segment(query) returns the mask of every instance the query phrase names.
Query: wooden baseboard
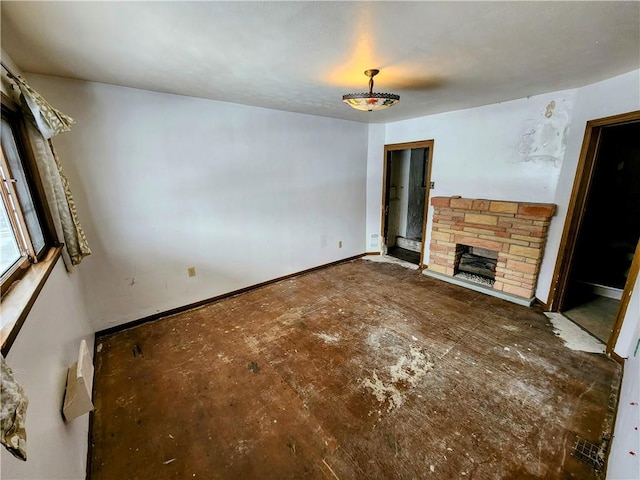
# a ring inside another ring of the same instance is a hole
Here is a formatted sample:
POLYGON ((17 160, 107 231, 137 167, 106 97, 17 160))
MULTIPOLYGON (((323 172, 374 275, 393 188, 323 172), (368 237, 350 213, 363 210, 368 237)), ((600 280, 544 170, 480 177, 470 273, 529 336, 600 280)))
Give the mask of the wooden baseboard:
POLYGON ((372 256, 381 255, 381 253, 379 252, 366 252, 365 255, 368 256, 372 256))
POLYGON ((549 305, 536 297, 535 300, 535 304, 536 304, 542 308, 545 311, 549 312, 550 310, 549 305))
POLYGON ((612 350, 609 354, 611 358, 621 365, 624 365, 625 359, 613 351, 612 350))
POLYGON ((297 272, 253 285, 209 298, 165 311, 156 313, 146 317, 102 330, 95 333, 95 343, 97 344, 99 338, 166 317, 174 315, 215 302, 243 293, 251 291, 277 282, 313 272, 322 269, 361 258, 368 254, 357 255, 297 272))

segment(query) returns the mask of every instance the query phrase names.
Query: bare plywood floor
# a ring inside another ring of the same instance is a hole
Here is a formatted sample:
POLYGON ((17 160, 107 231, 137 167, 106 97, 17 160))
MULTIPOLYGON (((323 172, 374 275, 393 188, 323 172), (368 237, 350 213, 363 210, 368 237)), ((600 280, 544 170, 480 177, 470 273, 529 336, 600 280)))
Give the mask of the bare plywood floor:
POLYGON ((262 288, 191 311, 98 339, 92 442, 91 479, 420 479, 532 479, 597 478, 592 469, 570 455, 577 436, 598 444, 610 421, 607 408, 619 367, 604 356, 567 350, 542 313, 442 282, 395 265, 356 260, 262 288))

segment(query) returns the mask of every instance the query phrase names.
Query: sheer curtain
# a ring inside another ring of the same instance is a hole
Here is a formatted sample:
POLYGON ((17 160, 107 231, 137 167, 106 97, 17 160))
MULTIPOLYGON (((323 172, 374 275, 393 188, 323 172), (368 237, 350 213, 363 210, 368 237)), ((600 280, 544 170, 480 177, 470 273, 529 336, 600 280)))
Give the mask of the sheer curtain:
POLYGON ((70 131, 70 125, 75 123, 73 119, 52 107, 44 98, 30 87, 22 77, 11 75, 21 92, 20 98, 24 112, 30 121, 26 122, 28 135, 33 151, 58 239, 65 244, 62 254, 67 270, 71 271, 74 265, 79 264, 85 256, 91 254, 84 232, 77 215, 76 206, 66 177, 54 147, 50 139, 54 136, 64 132, 70 131))

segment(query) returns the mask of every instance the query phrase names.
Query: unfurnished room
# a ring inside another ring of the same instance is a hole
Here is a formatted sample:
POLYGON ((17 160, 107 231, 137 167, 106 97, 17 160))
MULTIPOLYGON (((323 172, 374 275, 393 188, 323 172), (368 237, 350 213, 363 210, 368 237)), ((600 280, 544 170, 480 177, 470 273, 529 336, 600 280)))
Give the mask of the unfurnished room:
POLYGON ((527 479, 628 480, 640 478, 640 8, 638 1, 333 1, 4 1, 1 8, 2 147, 0 228, 2 381, 0 478, 9 480, 284 479, 336 480, 385 479, 527 479))

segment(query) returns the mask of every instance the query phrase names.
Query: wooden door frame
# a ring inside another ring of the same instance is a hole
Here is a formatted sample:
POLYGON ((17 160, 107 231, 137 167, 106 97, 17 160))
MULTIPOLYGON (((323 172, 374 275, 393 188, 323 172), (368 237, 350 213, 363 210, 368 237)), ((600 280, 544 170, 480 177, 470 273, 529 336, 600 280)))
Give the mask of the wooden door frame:
MULTIPOLYGON (((602 130, 605 127, 617 126, 629 123, 640 121, 640 110, 627 113, 588 121, 586 127, 570 200, 568 207, 562 236, 551 284, 550 296, 547 305, 548 310, 556 312, 563 308, 568 286, 571 267, 573 261, 578 235, 584 220, 587 197, 591 187, 595 170, 597 153, 599 149, 602 130)), ((640 263, 640 248, 636 248, 635 254, 612 330, 607 345, 607 353, 612 354, 617 340, 638 273, 638 267, 640 263), (632 273, 635 265, 635 275, 632 273)))
POLYGON ((387 144, 384 147, 382 187, 381 227, 381 237, 383 242, 386 242, 385 231, 385 213, 387 189, 387 178, 389 153, 394 151, 415 149, 420 148, 428 148, 428 162, 425 182, 426 187, 425 194, 425 202, 423 216, 422 239, 422 248, 420 253, 419 268, 425 267, 424 262, 424 256, 426 236, 427 216, 428 215, 430 191, 434 140, 427 140, 403 143, 387 144))
POLYGON ((608 342, 606 348, 606 353, 610 355, 618 361, 622 363, 622 358, 617 355, 614 351, 624 320, 627 310, 638 276, 640 269, 640 239, 637 245, 624 289, 608 342))

